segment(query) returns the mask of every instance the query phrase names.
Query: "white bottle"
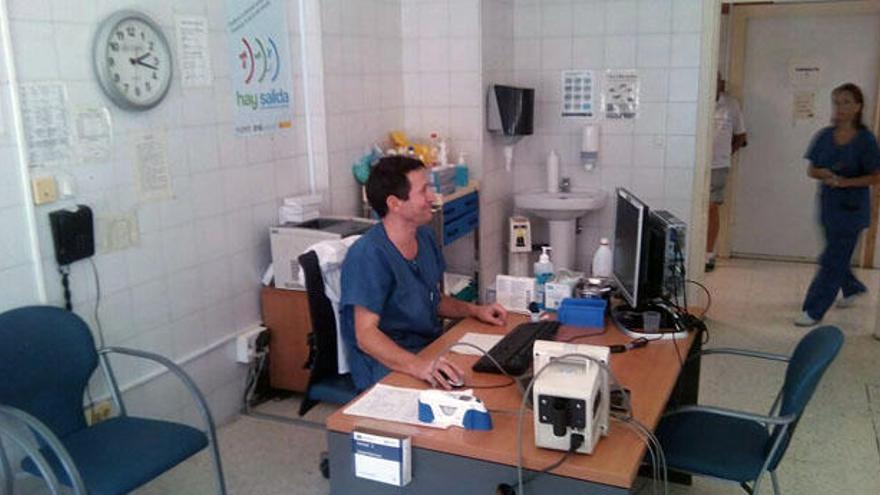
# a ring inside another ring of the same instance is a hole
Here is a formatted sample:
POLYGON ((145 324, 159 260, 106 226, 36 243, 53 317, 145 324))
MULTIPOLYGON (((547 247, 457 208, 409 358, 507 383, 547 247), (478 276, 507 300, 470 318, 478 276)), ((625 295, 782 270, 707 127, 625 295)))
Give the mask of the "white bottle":
POLYGON ((543 310, 545 299, 545 284, 553 278, 554 269, 548 251, 553 249, 549 246, 542 246, 543 251, 539 258, 538 262, 534 263, 534 274, 536 282, 536 301, 543 310))
POLYGON ((557 193, 559 190, 559 157, 555 150, 551 150, 550 154, 548 155, 546 167, 547 169, 547 191, 551 193, 557 193))
POLYGON ((607 238, 601 238, 600 245, 596 250, 593 257, 592 266, 592 276, 602 278, 611 278, 613 266, 612 261, 612 252, 607 238))

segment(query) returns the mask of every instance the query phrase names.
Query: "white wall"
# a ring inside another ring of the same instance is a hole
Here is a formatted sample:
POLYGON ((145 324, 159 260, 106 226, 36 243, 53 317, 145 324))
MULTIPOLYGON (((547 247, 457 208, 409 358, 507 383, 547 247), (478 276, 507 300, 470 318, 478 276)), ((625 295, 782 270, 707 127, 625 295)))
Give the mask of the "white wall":
MULTIPOLYGON (((51 167, 34 167, 30 173, 69 173, 78 185, 75 199, 37 207, 35 215, 49 304, 61 305, 63 300, 48 224, 47 212, 76 203, 89 204, 98 217, 131 213, 137 217, 141 240, 132 248, 111 252, 99 247, 95 260, 101 279, 101 319, 107 344, 147 349, 181 361, 220 344, 237 331, 260 321, 259 276, 269 262, 267 228, 274 223, 279 197, 309 191, 302 93, 293 94, 294 128, 263 136, 239 137, 233 133, 230 77, 224 1, 202 0, 179 2, 160 0, 141 1, 138 6, 161 24, 176 54, 174 15, 195 14, 208 18, 214 79, 211 87, 182 89, 178 70, 167 97, 157 108, 144 112, 122 112, 104 97, 91 72, 91 41, 99 21, 115 10, 132 5, 124 1, 86 2, 10 0, 6 4, 10 24, 13 58, 4 62, 15 66, 19 83, 54 81, 66 85, 71 107, 108 106, 115 136, 109 157, 96 164, 66 163, 51 167), (140 131, 164 130, 167 140, 167 160, 172 175, 173 199, 140 203, 135 191, 132 144, 140 131), (34 47, 42 47, 39 57, 34 56, 34 47)), ((12 113, 5 105, 5 133, 0 138, 4 161, 0 172, 4 186, 0 223, 4 263, 0 267, 0 304, 5 308, 40 302, 34 288, 37 281, 26 248, 24 194, 18 184, 17 155, 22 139, 11 129, 12 113)), ((223 408, 221 419, 235 413, 242 382, 243 367, 234 363, 225 346, 192 365, 205 392, 223 408)), ((97 291, 87 262, 72 265, 71 286, 75 311, 96 329, 92 315, 97 291)), ((301 90, 298 2, 290 0, 287 6, 295 89, 301 90)), ((153 368, 125 362, 118 369, 122 384, 133 382, 153 368)), ((9 102, 8 85, 4 85, 4 102, 9 102)), ((97 238, 104 235, 98 222, 97 238)))
POLYGON ((361 194, 350 167, 372 144, 386 142, 388 131, 402 128, 404 121, 401 30, 401 0, 321 0, 324 94, 324 105, 326 113, 326 142, 328 153, 329 187, 332 213, 349 215, 360 214, 361 194))
MULTIPOLYGON (((545 187, 545 159, 551 149, 556 149, 561 158, 561 176, 571 178, 573 188, 603 188, 611 194, 617 186, 629 189, 654 208, 668 209, 684 221, 689 221, 694 160, 701 36, 702 2, 695 0, 656 0, 552 1, 516 0, 514 26, 516 79, 519 84, 536 88, 535 135, 519 143, 515 183, 516 191, 545 187), (561 118, 560 113, 560 77, 563 69, 592 69, 598 77, 607 69, 638 69, 641 85, 639 114, 635 122, 613 122, 598 118, 602 134, 598 169, 586 172, 579 164, 580 135, 585 119, 561 118)), ((579 268, 586 268, 600 236, 611 236, 614 216, 612 202, 609 206, 584 218, 584 231, 579 237, 579 268)), ((538 241, 547 241, 544 225, 533 220, 538 241)))

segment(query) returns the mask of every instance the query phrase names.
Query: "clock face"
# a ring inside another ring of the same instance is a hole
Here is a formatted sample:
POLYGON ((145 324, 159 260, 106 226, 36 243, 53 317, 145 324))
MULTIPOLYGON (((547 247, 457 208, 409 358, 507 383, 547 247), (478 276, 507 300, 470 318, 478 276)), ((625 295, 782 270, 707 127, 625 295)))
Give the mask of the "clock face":
POLYGON ((110 17, 102 24, 95 41, 95 66, 97 75, 102 87, 113 102, 124 108, 134 110, 142 110, 150 108, 159 103, 165 95, 170 85, 172 73, 172 63, 170 50, 166 40, 159 26, 145 15, 129 11, 125 11, 110 17))

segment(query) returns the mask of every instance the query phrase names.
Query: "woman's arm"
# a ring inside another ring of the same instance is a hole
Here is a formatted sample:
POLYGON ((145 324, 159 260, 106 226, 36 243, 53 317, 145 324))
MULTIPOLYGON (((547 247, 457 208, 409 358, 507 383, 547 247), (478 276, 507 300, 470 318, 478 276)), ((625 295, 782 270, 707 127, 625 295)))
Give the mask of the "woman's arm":
POLYGON ((872 186, 880 182, 880 170, 867 175, 849 178, 834 176, 829 178, 823 179, 824 183, 832 187, 841 188, 855 188, 872 186))
POLYGON ((831 179, 836 175, 828 168, 821 167, 817 167, 814 165, 810 165, 808 169, 807 175, 811 178, 819 180, 831 179))

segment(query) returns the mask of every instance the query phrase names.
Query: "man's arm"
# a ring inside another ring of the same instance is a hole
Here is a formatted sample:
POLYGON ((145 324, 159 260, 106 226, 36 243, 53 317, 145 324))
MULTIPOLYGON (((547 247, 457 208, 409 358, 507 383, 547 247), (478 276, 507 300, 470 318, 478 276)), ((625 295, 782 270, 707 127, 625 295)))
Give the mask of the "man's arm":
POLYGON ((458 318, 473 317, 487 323, 500 326, 505 324, 507 312, 500 304, 494 303, 490 305, 479 305, 468 303, 443 294, 438 307, 438 311, 441 316, 452 318, 458 318))
POLYGON ((830 179, 836 175, 828 168, 822 167, 818 167, 814 165, 810 165, 807 173, 810 178, 821 180, 830 179))
POLYGON ((434 360, 419 356, 408 351, 399 346, 378 328, 380 316, 361 306, 354 306, 354 313, 355 333, 358 347, 391 370, 401 372, 428 382, 433 386, 439 385, 447 389, 452 388, 440 373, 441 369, 452 381, 462 382, 464 374, 458 366, 442 357, 438 358, 435 365, 434 360))

